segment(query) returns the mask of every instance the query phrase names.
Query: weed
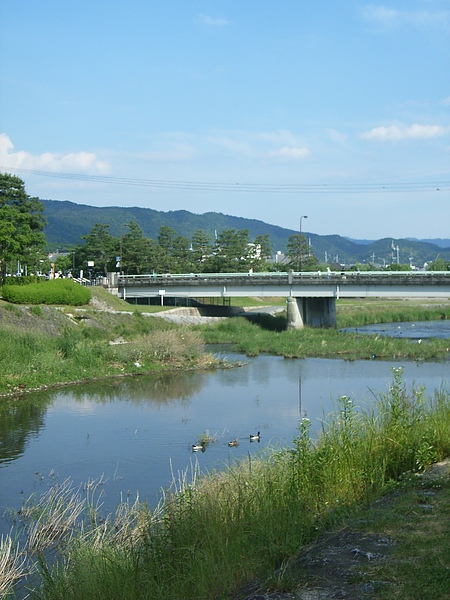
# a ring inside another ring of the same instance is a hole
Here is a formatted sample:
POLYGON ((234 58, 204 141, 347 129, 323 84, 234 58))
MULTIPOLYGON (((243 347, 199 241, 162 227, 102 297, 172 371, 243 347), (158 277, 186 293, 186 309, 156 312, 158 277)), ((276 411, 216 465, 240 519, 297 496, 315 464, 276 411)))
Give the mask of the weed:
POLYGON ((46 548, 50 542, 58 546, 62 560, 52 567, 53 557, 41 552, 42 585, 38 595, 46 600, 85 598, 188 599, 233 597, 240 585, 278 570, 279 575, 270 581, 281 590, 289 587, 290 578, 286 569, 287 561, 322 532, 395 486, 408 490, 415 478, 410 476, 419 467, 424 470, 436 457, 441 458, 441 450, 450 437, 450 395, 443 390, 428 399, 423 389, 405 389, 400 370, 395 370, 389 391, 378 398, 375 409, 367 413, 347 397, 339 397, 336 411, 324 419, 322 430, 317 439, 311 439, 309 420, 302 419, 291 451, 270 450, 264 455, 232 464, 225 470, 200 477, 194 465, 190 478, 187 472, 179 474, 154 510, 138 502, 120 504, 115 515, 102 518, 94 501, 95 487, 87 504, 68 484, 49 492, 25 514, 36 522, 29 529, 32 539, 28 548, 46 548))

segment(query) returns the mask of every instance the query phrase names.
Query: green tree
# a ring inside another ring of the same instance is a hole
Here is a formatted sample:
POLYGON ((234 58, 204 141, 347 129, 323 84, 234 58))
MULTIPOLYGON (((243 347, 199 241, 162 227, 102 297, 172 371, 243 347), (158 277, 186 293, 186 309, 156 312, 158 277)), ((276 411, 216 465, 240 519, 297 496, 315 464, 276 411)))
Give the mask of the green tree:
POLYGON ((174 272, 190 272, 194 269, 193 255, 192 257, 191 245, 188 238, 181 236, 177 236, 173 239, 172 248, 172 253, 173 264, 172 268, 174 272))
POLYGON ((267 270, 268 266, 267 260, 271 255, 271 250, 270 239, 268 234, 260 234, 255 237, 254 244, 254 252, 250 254, 251 268, 256 271, 263 271, 267 270))
POLYGON ((192 236, 192 258, 194 265, 194 271, 202 271, 206 260, 212 253, 212 240, 210 235, 202 230, 196 230, 192 236))
POLYGON ((289 263, 288 262, 289 267, 297 271, 309 271, 316 270, 318 263, 317 259, 312 252, 310 247, 304 235, 295 234, 290 236, 287 246, 287 251, 286 255, 288 259, 289 263))
POLYGON ((394 263, 391 264, 386 266, 385 270, 388 271, 412 271, 412 267, 408 264, 394 263))
POLYGON ((205 265, 209 272, 244 272, 250 268, 248 230, 241 230, 230 229, 221 231, 216 240, 212 256, 209 257, 205 265))
POLYGON ((271 249, 270 238, 268 234, 261 234, 256 236, 254 242, 260 249, 260 255, 262 259, 268 259, 271 255, 271 249))
POLYGON ((178 271, 175 259, 174 258, 174 241, 178 233, 171 227, 163 225, 159 229, 157 239, 159 250, 154 256, 157 260, 156 271, 160 273, 168 273, 178 271))
POLYGON ((0 276, 3 277, 7 264, 17 260, 30 270, 38 271, 39 260, 45 257, 44 251, 46 240, 43 229, 46 224, 46 220, 44 216, 44 208, 39 199, 26 194, 24 183, 20 178, 7 174, 0 174, 0 276))
POLYGON ((86 270, 88 262, 93 261, 94 265, 93 272, 102 274, 106 276, 108 271, 116 270, 116 260, 119 250, 119 240, 109 233, 109 225, 96 223, 90 233, 81 238, 85 240, 85 244, 77 250, 76 254, 77 258, 77 264, 80 264, 82 269, 86 270))
POLYGON ((164 267, 166 263, 166 253, 159 245, 155 240, 150 238, 146 240, 146 246, 147 246, 145 258, 146 261, 143 266, 143 272, 150 273, 157 273, 168 272, 164 267))
POLYGON ((175 236, 176 238, 177 233, 174 229, 168 226, 164 225, 160 227, 157 238, 158 245, 169 254, 171 254, 173 249, 173 244, 175 236))
POLYGON ((428 271, 446 271, 448 270, 448 266, 446 262, 441 258, 437 257, 434 261, 428 263, 427 268, 428 271))
POLYGON ((126 274, 141 274, 146 270, 145 267, 150 263, 150 256, 148 240, 144 238, 142 228, 135 222, 131 221, 128 225, 128 231, 122 237, 122 260, 123 264, 121 270, 126 274))

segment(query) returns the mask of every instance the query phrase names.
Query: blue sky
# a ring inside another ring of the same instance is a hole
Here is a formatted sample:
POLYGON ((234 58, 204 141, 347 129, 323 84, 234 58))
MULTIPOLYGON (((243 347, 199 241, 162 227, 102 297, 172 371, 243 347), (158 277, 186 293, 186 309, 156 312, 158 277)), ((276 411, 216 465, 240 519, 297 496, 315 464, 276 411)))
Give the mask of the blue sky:
POLYGON ((27 193, 45 199, 65 200, 97 206, 139 206, 165 211, 183 209, 198 213, 211 211, 260 220, 298 230, 300 215, 308 215, 303 231, 370 239, 411 237, 450 238, 450 1, 446 0, 385 0, 381 3, 352 0, 126 0, 64 2, 60 0, 0 0, 0 170, 17 173, 25 182, 27 193))

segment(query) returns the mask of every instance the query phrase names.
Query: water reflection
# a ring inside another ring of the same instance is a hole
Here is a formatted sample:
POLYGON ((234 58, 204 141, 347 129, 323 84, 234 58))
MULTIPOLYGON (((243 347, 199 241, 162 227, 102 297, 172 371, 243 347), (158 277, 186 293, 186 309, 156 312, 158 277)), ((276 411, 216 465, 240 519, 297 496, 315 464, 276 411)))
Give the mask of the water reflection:
POLYGON ((8 398, 0 401, 0 464, 9 462, 16 459, 24 453, 27 444, 32 436, 37 437, 40 430, 44 425, 45 412, 51 400, 46 393, 34 398, 27 397, 21 398, 8 398))
MULTIPOLYGON (((299 418, 306 416, 312 420, 313 431, 318 431, 325 416, 332 411, 339 396, 348 395, 360 404, 371 404, 374 394, 385 392, 392 378, 391 367, 403 364, 394 362, 311 359, 286 360, 280 357, 264 356, 249 359, 230 353, 229 360, 246 360, 246 365, 232 369, 201 373, 174 374, 159 378, 145 376, 104 381, 31 395, 22 400, 2 402, 0 425, 0 514, 6 506, 20 507, 24 497, 34 492, 40 493, 53 483, 71 477, 76 484, 103 476, 106 482, 102 489, 103 510, 108 513, 121 500, 136 494, 154 504, 161 488, 169 486, 172 476, 197 463, 203 471, 221 468, 230 461, 264 451, 269 446, 289 446, 297 432, 299 418), (206 430, 214 439, 204 452, 192 453, 192 447, 206 430), (260 431, 260 443, 251 443, 250 435, 260 431), (228 441, 239 438, 239 446, 229 448, 228 441)), ((405 363, 405 381, 424 385, 431 391, 450 378, 449 365, 440 363, 405 363)), ((0 533, 9 530, 9 525, 4 522, 0 525, 0 533)))
POLYGON ((138 404, 145 403, 150 399, 153 404, 167 404, 173 402, 188 401, 190 397, 202 388, 202 378, 206 375, 201 373, 183 373, 179 374, 162 375, 155 377, 142 376, 128 377, 111 380, 104 380, 78 386, 71 388, 70 394, 77 402, 84 402, 87 397, 95 396, 96 402, 105 403, 115 402, 119 399, 138 404))

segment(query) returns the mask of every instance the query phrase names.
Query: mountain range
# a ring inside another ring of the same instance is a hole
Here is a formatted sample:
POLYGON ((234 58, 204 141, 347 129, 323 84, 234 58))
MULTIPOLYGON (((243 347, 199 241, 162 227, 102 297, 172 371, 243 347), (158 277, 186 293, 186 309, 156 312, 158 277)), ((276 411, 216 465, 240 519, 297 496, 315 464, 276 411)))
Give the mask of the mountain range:
MULTIPOLYGON (((120 238, 123 227, 134 220, 141 228, 145 237, 156 239, 161 226, 169 226, 181 235, 191 239, 193 233, 198 230, 202 230, 213 237, 225 229, 248 230, 250 240, 261 234, 269 234, 273 254, 284 253, 290 236, 300 232, 296 229, 289 229, 269 224, 259 220, 244 218, 213 212, 195 214, 185 210, 163 212, 148 208, 132 207, 97 207, 77 204, 69 201, 41 200, 44 207, 47 224, 44 230, 49 250, 65 251, 83 242, 82 236, 88 234, 97 223, 108 225, 110 234, 120 238)), ((320 262, 337 263, 347 265, 357 263, 373 263, 379 265, 394 263, 409 264, 421 267, 425 263, 441 258, 446 261, 450 261, 450 239, 420 240, 411 238, 401 239, 384 238, 379 240, 358 240, 336 235, 320 235, 306 231, 302 231, 310 244, 314 254, 320 262)))

